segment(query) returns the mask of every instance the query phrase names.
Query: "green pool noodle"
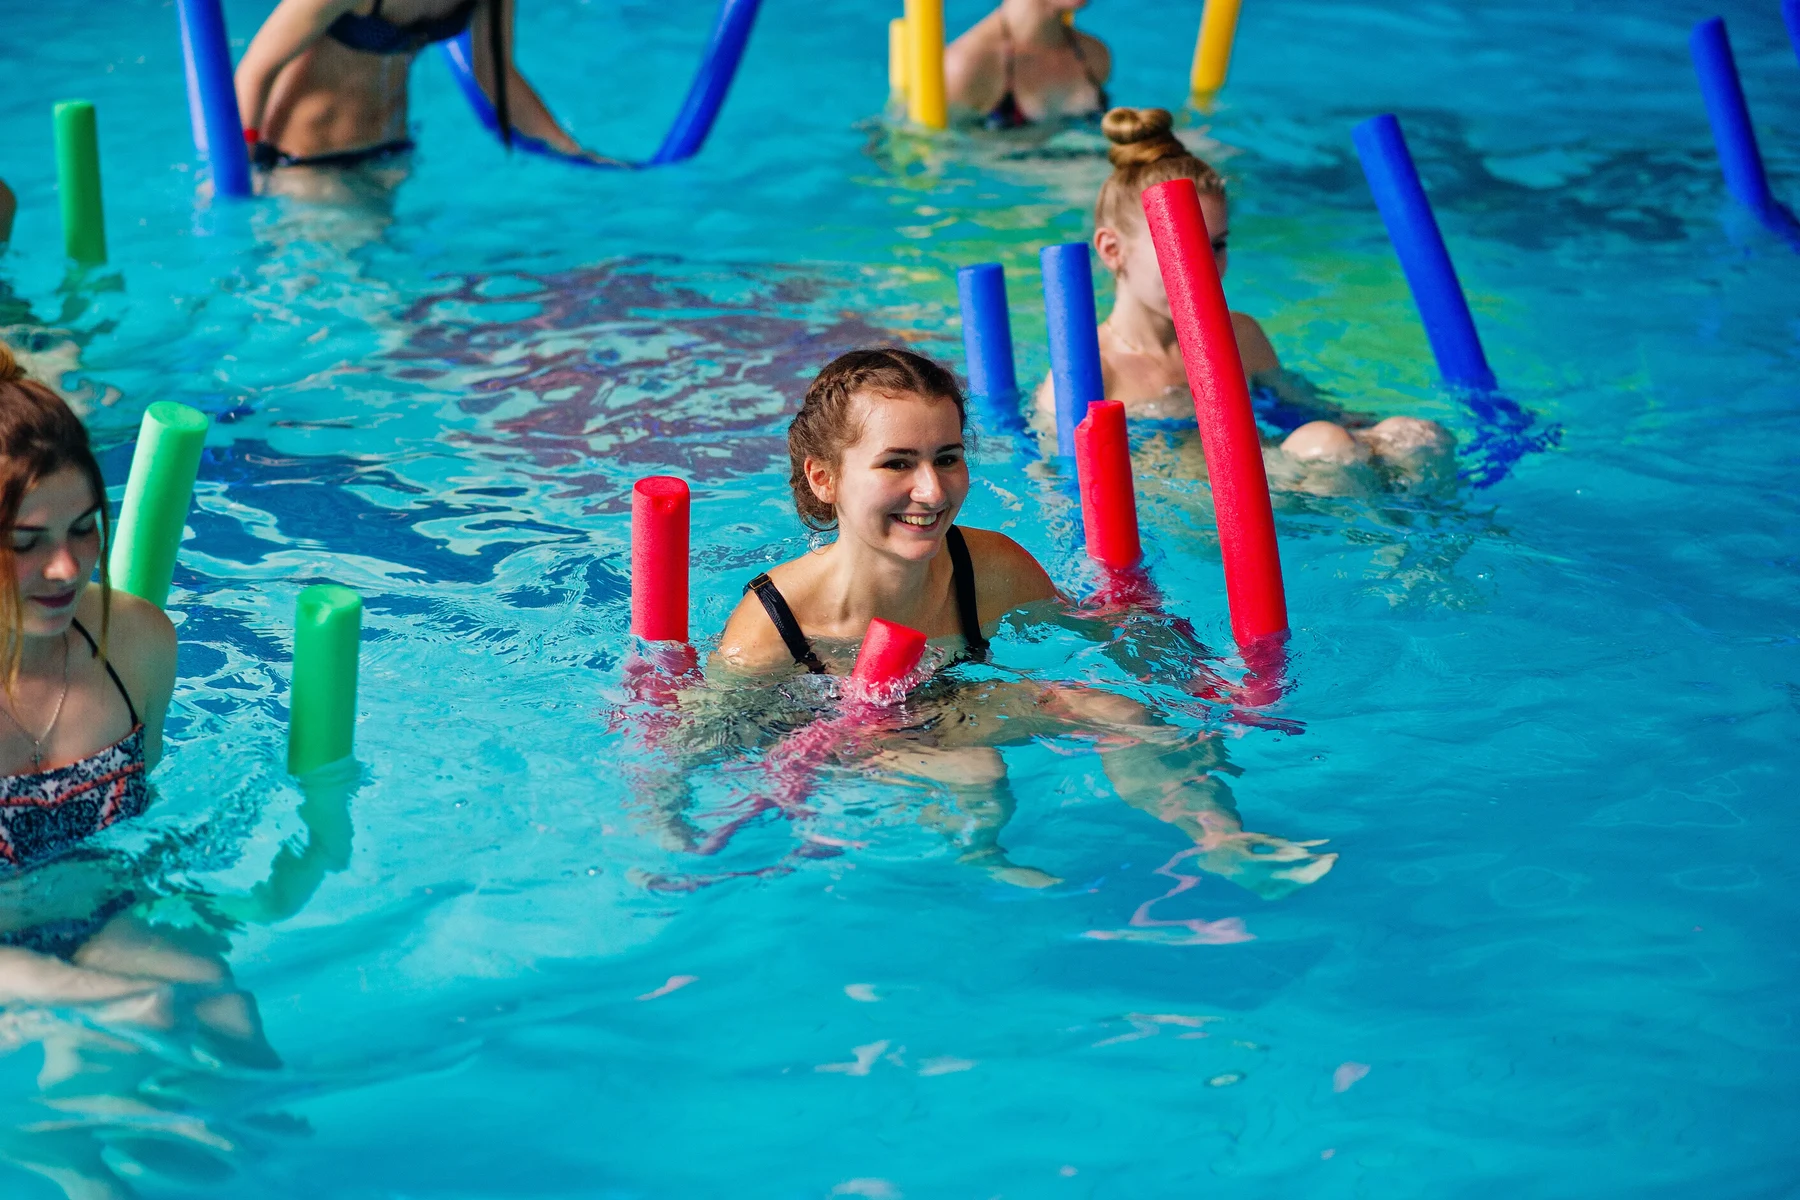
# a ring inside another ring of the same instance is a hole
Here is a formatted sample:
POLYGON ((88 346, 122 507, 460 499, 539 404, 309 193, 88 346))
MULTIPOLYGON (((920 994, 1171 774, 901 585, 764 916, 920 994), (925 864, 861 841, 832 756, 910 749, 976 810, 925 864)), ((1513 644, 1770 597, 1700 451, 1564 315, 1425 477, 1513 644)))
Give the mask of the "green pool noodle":
POLYGON ((111 585, 162 607, 166 603, 210 418, 196 409, 171 401, 152 403, 143 416, 109 561, 111 585))
POLYGON ((350 757, 354 748, 358 665, 361 637, 362 601, 355 591, 336 585, 318 585, 302 591, 297 599, 289 731, 288 770, 297 776, 350 757))
POLYGON ((90 101, 72 100, 55 103, 53 113, 59 197, 67 257, 83 265, 99 265, 107 261, 95 111, 90 101))

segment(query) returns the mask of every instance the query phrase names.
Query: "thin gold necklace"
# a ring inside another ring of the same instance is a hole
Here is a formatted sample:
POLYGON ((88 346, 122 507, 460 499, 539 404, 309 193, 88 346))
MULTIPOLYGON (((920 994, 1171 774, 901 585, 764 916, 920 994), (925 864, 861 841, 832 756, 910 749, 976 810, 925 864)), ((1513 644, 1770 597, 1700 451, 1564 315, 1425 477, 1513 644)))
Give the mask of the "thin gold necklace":
POLYGON ((69 666, 68 633, 65 629, 62 639, 64 653, 62 686, 50 721, 42 735, 34 736, 12 711, 10 700, 6 705, 0 706, 0 710, 33 744, 32 762, 34 771, 41 771, 44 757, 43 742, 51 736, 60 718, 67 697, 69 666))

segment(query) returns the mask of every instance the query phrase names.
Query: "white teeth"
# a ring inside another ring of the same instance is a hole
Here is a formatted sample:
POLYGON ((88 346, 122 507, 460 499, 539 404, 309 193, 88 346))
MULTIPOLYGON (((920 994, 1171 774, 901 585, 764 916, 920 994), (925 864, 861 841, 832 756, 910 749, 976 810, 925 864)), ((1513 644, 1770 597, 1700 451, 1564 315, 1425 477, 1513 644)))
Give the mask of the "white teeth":
POLYGON ((928 528, 935 524, 939 514, 896 514, 897 519, 902 522, 915 527, 928 528))

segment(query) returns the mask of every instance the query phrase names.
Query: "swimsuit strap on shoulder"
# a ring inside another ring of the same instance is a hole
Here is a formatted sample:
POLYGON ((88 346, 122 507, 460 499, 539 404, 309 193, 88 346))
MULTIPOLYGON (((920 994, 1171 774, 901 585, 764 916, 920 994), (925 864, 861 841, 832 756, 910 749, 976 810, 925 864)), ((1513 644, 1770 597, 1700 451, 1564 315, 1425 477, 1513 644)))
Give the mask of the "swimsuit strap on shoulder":
POLYGON ((952 525, 947 533, 946 542, 951 558, 953 573, 952 582, 961 626, 968 655, 979 660, 985 658, 990 643, 982 633, 977 601, 974 571, 964 535, 959 527, 952 525))
POLYGON ((1063 26, 1070 48, 1096 92, 1098 109, 1103 113, 1111 108, 1108 94, 1104 86, 1096 76, 1082 49, 1079 36, 1072 26, 1063 26))
MULTIPOLYGON (((102 660, 106 671, 126 704, 134 730, 141 723, 133 702, 122 681, 109 660, 102 660)), ((99 648, 94 638, 76 618, 72 623, 73 627, 89 643, 91 655, 99 657, 99 648)))
POLYGON ((766 572, 754 578, 745 588, 746 593, 754 591, 793 659, 815 674, 825 674, 826 670, 805 636, 785 599, 766 572))

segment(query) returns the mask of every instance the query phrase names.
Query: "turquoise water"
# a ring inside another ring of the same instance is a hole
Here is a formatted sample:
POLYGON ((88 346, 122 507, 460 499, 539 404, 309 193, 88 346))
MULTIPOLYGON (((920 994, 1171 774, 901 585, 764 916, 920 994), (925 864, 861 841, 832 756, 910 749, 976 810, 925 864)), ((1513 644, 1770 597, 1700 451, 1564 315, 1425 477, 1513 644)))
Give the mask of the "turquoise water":
MULTIPOLYGON (((173 8, 122 0, 12 12, 0 56, 0 169, 22 201, 0 282, 81 345, 67 388, 87 397, 109 478, 122 482, 142 408, 176 398, 217 417, 170 609, 182 631, 181 672, 156 807, 109 845, 141 859, 168 920, 237 911, 281 856, 297 912, 231 927, 228 962, 259 1005, 279 1070, 221 1063, 198 1038, 134 1033, 90 1012, 10 1010, 0 1020, 0 1195, 62 1196, 29 1160, 142 1197, 1166 1196, 1788 1195, 1796 1183, 1796 770, 1799 766, 1800 276, 1794 255, 1725 200, 1684 42, 1700 4, 1485 7, 1259 2, 1246 6, 1228 95, 1202 125, 1236 195, 1231 302, 1263 319, 1286 361, 1354 406, 1475 425, 1443 392, 1349 145, 1350 125, 1379 110, 1401 115, 1507 392, 1564 434, 1493 487, 1443 499, 1282 497, 1278 512, 1295 634, 1288 730, 1247 727, 1061 633, 999 643, 1002 666, 1115 688, 1218 736, 1249 828, 1329 841, 1341 858, 1320 883, 1274 903, 1193 870, 1183 834, 1118 801, 1083 742, 1007 750, 1017 809, 1004 844, 1066 883, 1030 893, 978 874, 920 816, 941 795, 841 768, 821 774, 805 821, 759 818, 710 858, 666 847, 642 796, 668 767, 624 694, 629 482, 665 470, 695 485, 695 629, 710 639, 748 576, 806 545, 786 497, 781 432, 808 375, 841 348, 904 338, 960 364, 953 267, 1005 261, 1024 378, 1045 370, 1036 248, 1081 236, 1100 167, 1091 140, 918 139, 883 127, 886 5, 767 3, 736 90, 697 164, 624 176, 501 157, 429 57, 414 72, 417 162, 394 196, 211 208, 196 199, 173 8), (293 595, 329 579, 367 598, 358 777, 308 802, 282 768, 293 595), (112 266, 68 280, 57 247, 48 103, 79 94, 99 105, 112 266), (89 1069, 51 1085, 38 1072, 75 1054, 89 1069), (688 892, 649 880, 742 872, 688 892)), ((635 156, 659 140, 713 16, 706 0, 615 3, 522 3, 521 62, 551 104, 591 146, 635 156)), ((1023 445, 987 438, 968 521, 1012 532, 1074 593, 1089 585, 1064 487, 1023 445)), ((1235 675, 1204 487, 1150 478, 1142 502, 1155 579, 1235 675)), ((1800 72, 1771 3, 1726 10, 1778 194, 1800 203, 1800 72)), ((1099 0, 1080 20, 1113 45, 1121 102, 1179 102, 1200 5, 1099 0)), ((716 830, 758 784, 762 751, 728 745, 688 768, 693 826, 716 830)), ((230 29, 246 37, 268 6, 231 2, 230 29)))

